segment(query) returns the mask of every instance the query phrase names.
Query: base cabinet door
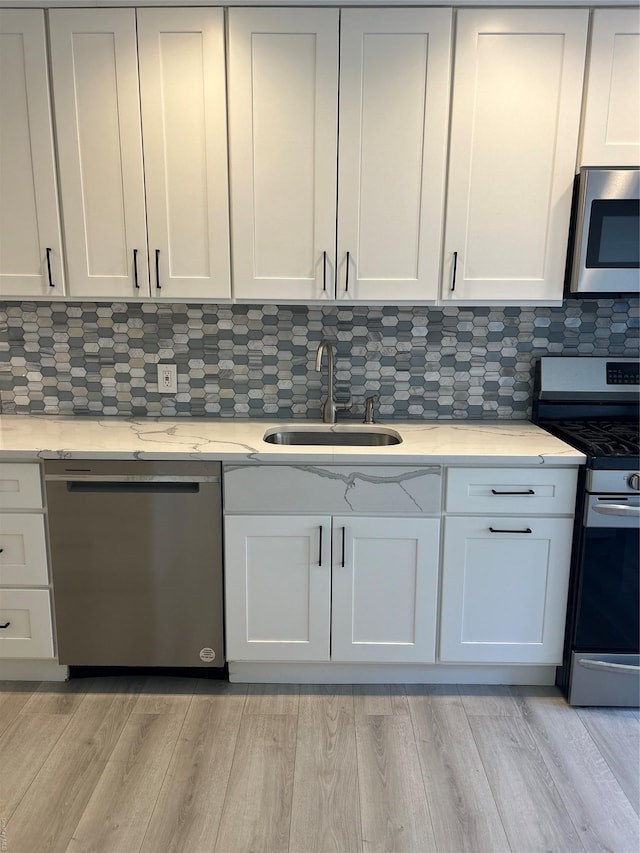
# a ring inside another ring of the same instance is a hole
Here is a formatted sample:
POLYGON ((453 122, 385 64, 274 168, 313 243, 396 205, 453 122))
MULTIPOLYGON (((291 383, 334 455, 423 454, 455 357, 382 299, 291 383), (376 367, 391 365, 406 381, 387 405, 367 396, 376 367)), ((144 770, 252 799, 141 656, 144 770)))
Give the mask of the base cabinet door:
POLYGON ((225 522, 227 659, 235 661, 259 660, 270 661, 329 661, 329 645, 331 574, 330 553, 331 519, 324 516, 227 516, 225 522))
POLYGON ((346 516, 333 518, 333 569, 331 659, 335 661, 388 662, 435 662, 435 653, 438 578, 439 519, 407 519, 355 518, 346 516))
POLYGON ((35 659, 53 659, 53 637, 50 598, 49 590, 43 589, 0 589, 0 659, 16 659, 20 658, 35 659))
POLYGON ((440 647, 440 661, 445 662, 478 662, 556 664, 561 662, 573 521, 567 518, 488 517, 452 517, 445 519, 440 647))

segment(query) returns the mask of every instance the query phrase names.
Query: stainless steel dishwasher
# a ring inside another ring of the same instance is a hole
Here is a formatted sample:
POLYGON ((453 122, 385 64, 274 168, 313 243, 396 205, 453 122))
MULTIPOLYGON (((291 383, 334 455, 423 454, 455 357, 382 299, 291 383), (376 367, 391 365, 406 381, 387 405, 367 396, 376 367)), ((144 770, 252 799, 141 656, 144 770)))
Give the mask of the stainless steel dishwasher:
POLYGON ((220 667, 224 666, 221 480, 220 462, 84 461, 46 461, 45 474, 51 549, 55 616, 59 659, 62 664, 86 666, 220 667))

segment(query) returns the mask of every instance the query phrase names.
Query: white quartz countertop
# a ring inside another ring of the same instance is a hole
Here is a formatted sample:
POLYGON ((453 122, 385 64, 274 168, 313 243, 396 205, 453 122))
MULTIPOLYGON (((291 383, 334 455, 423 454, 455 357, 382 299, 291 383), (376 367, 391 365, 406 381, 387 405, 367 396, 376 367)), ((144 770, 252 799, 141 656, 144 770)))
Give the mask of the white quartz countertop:
MULTIPOLYGON (((111 459, 257 461, 268 463, 308 463, 455 464, 536 465, 575 466, 585 461, 583 454, 528 421, 509 421, 456 422, 452 421, 410 422, 391 421, 375 427, 385 426, 401 435, 402 443, 387 447, 279 446, 262 441, 266 432, 287 427, 308 427, 313 421, 273 421, 253 419, 146 418, 140 419, 37 415, 0 415, 0 457, 6 461, 21 459, 111 459)), ((349 427, 359 427, 355 422, 344 422, 349 427)))

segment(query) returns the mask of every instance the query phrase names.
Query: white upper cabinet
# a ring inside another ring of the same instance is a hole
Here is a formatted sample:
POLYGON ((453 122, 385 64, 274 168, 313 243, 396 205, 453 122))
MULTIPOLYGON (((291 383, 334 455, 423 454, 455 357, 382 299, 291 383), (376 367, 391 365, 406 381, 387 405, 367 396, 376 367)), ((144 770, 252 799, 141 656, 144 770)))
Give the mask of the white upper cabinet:
POLYGON ((184 297, 209 299, 230 297, 227 146, 223 10, 207 8, 157 8, 137 10, 139 60, 149 254, 152 269, 150 290, 157 296, 184 297))
POLYGON ((220 9, 140 10, 137 45, 135 9, 52 10, 50 28, 53 86, 59 154, 62 205, 70 292, 73 297, 102 298, 121 297, 219 298, 230 296, 229 282, 224 83, 223 17, 220 9), (138 71, 138 46, 140 51, 140 75, 138 71))
POLYGON ((434 301, 437 297, 441 242, 449 94, 451 10, 342 10, 340 38, 338 9, 230 9, 229 14, 229 101, 231 200, 233 244, 234 295, 240 299, 273 300, 343 299, 350 301, 434 301))
POLYGON ((258 300, 333 298, 335 231, 338 47, 339 10, 319 9, 232 9, 228 13, 229 124, 232 234, 233 244, 234 297, 258 300))
POLYGON ((337 281, 336 292, 338 299, 395 301, 406 300, 421 301, 437 299, 440 268, 449 105, 451 9, 368 9, 341 12, 337 281))
POLYGON ((132 297, 149 294, 146 227, 135 20, 135 9, 84 9, 80 10, 52 10, 49 17, 53 89, 56 118, 61 193, 70 296, 75 297, 132 297))
POLYGON ((588 10, 538 9, 463 10, 458 13, 452 107, 449 176, 444 248, 442 299, 518 303, 524 301, 561 302, 573 183, 576 164, 588 20, 588 10))
POLYGON ((54 149, 50 107, 44 17, 42 10, 4 9, 0 11, 0 297, 64 295, 64 282, 54 149))
POLYGON ((581 166, 640 166, 640 12, 636 9, 600 9, 593 12, 591 47, 587 78, 582 149, 580 161, 581 166))

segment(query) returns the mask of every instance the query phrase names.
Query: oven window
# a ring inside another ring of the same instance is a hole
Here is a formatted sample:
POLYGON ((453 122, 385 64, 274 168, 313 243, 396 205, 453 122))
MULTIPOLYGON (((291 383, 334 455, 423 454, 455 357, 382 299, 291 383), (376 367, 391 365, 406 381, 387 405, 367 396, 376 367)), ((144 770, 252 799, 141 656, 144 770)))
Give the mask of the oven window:
POLYGON ((586 268, 638 268, 640 264, 640 200, 627 199, 629 200, 596 200, 592 203, 587 247, 586 268))
POLYGON ((639 590, 640 558, 639 533, 637 529, 597 528, 586 528, 582 531, 585 538, 582 560, 575 642, 576 648, 581 651, 639 653, 639 621, 640 599, 639 590))

